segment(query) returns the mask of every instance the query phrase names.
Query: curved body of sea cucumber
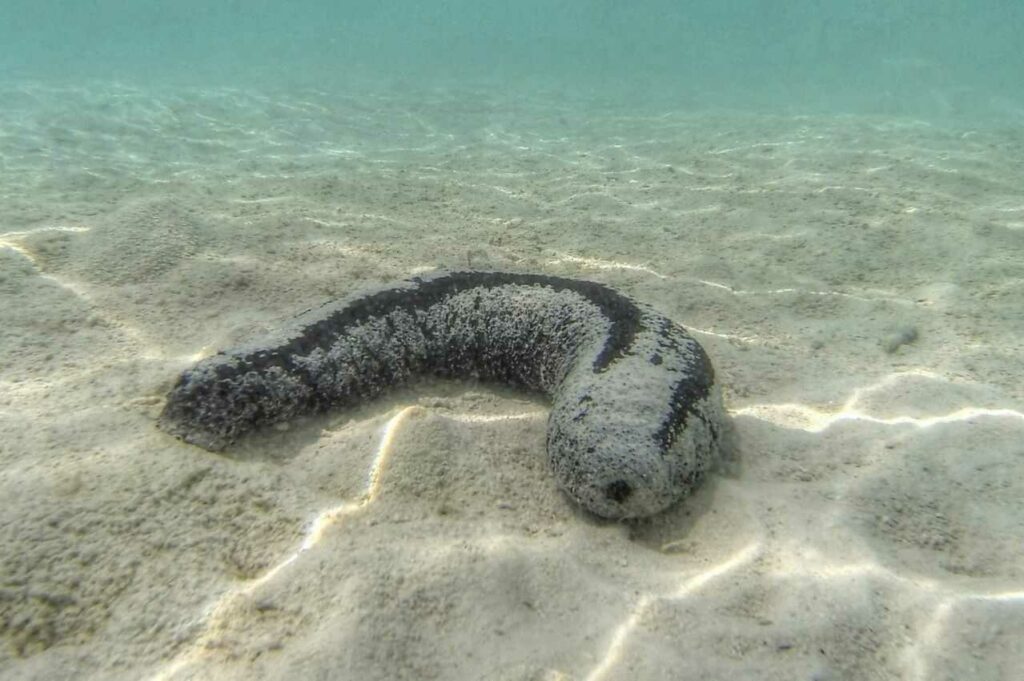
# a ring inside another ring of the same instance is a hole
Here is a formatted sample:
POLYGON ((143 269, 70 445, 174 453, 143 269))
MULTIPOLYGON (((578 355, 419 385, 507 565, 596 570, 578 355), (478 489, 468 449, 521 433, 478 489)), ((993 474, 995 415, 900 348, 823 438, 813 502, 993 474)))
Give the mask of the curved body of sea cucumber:
POLYGON ((543 275, 472 271, 421 276, 328 304, 299 316, 286 330, 258 344, 211 356, 183 373, 169 395, 159 423, 163 430, 209 450, 220 450, 247 431, 299 416, 364 401, 417 375, 477 377, 544 392, 552 401, 547 437, 548 458, 561 489, 592 513, 611 519, 649 516, 670 506, 697 484, 715 456, 724 415, 712 365, 700 345, 679 325, 606 286, 597 283, 543 275))

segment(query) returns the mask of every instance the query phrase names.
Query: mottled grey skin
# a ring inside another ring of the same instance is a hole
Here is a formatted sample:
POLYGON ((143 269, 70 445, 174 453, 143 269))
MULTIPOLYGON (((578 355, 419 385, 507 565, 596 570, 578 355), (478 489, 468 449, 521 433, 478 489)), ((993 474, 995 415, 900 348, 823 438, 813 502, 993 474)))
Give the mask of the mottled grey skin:
POLYGON ((209 450, 220 450, 248 431, 299 416, 362 402, 415 376, 479 377, 543 392, 552 400, 547 439, 548 457, 560 487, 585 509, 606 518, 638 518, 658 513, 676 502, 697 484, 715 456, 723 417, 713 369, 703 349, 681 326, 601 284, 549 276, 495 272, 454 272, 416 278, 330 304, 301 316, 284 332, 260 343, 209 357, 182 374, 169 396, 159 423, 165 431, 209 450))

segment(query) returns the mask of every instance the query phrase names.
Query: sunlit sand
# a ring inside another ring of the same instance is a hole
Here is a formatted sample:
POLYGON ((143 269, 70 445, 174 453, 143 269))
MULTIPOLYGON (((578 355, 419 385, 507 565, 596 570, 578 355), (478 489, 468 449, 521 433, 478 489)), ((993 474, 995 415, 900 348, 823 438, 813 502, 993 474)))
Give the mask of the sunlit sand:
POLYGON ((119 83, 63 88, 5 85, 0 122, 0 576, 0 668, 5 679, 84 678, 109 679, 394 678, 596 680, 685 678, 1008 679, 1024 665, 1018 642, 1024 638, 1024 357, 1019 323, 1024 296, 1020 146, 1006 130, 928 125, 910 119, 607 111, 593 101, 502 97, 473 90, 258 93, 237 89, 152 92, 119 83), (545 460, 545 404, 500 386, 424 382, 349 410, 270 429, 215 455, 175 441, 153 426, 174 376, 198 359, 277 327, 296 313, 378 283, 443 267, 544 272, 607 282, 686 325, 709 351, 725 394, 736 441, 698 493, 658 519, 633 525, 601 522, 582 514, 556 489, 545 460))

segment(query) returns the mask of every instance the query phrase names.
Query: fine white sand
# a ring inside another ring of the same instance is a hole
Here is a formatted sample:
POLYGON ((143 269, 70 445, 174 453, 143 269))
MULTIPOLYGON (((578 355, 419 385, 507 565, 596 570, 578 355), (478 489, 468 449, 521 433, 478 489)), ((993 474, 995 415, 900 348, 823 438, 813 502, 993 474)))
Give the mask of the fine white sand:
POLYGON ((0 88, 0 560, 0 676, 6 679, 914 679, 1015 679, 1024 665, 1024 138, 1017 129, 886 119, 631 111, 544 95, 503 97, 487 91, 286 95, 231 91, 144 91, 104 83, 71 90, 22 84, 0 88), (715 361, 735 428, 735 450, 696 495, 662 517, 634 525, 599 522, 577 511, 557 490, 544 462, 545 403, 497 386, 424 382, 359 408, 250 438, 222 456, 184 445, 155 430, 154 420, 176 374, 206 353, 229 347, 333 296, 429 269, 466 266, 542 272, 600 280, 652 304, 691 329, 715 361))

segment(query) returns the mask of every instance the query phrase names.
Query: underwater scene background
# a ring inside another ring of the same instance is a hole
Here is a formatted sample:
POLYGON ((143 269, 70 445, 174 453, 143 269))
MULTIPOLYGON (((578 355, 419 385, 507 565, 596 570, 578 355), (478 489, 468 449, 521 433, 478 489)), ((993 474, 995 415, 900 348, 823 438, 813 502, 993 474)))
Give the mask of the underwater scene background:
POLYGON ((0 679, 598 679, 1017 680, 1024 665, 1024 144, 1024 4, 1012 0, 566 2, 0 0, 0 679), (183 443, 155 427, 177 377, 205 357, 278 333, 299 313, 398 280, 443 269, 526 272, 602 282, 685 326, 708 352, 728 415, 729 442, 700 488, 670 510, 642 521, 608 522, 588 514, 558 490, 546 459, 548 404, 541 396, 482 381, 423 380, 354 406, 260 430, 218 454, 183 443))

